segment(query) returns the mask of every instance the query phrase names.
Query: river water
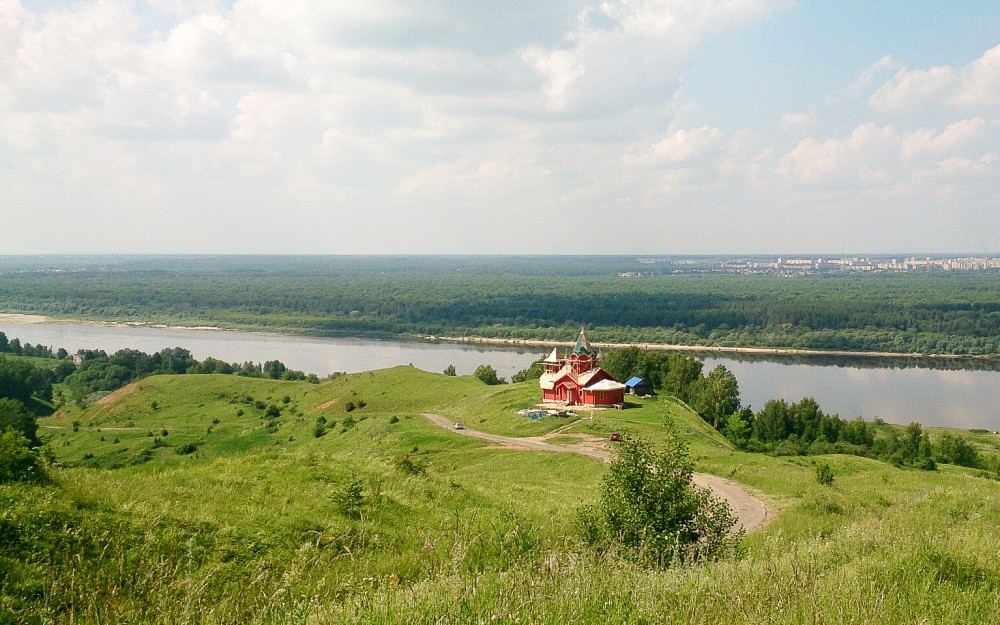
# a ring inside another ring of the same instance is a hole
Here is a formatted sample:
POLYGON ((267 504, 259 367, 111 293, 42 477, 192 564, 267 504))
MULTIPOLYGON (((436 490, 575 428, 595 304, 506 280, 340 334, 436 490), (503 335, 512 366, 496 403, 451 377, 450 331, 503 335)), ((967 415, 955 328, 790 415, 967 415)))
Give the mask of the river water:
MULTIPOLYGON (((128 347, 150 353, 169 347, 184 347, 200 360, 210 356, 229 362, 280 360, 288 367, 323 376, 336 371, 355 372, 407 364, 429 371, 440 372, 451 363, 460 375, 471 374, 479 364, 490 364, 505 379, 548 352, 544 348, 506 347, 412 341, 325 338, 251 332, 114 326, 45 321, 41 323, 0 323, 0 330, 23 343, 41 344, 74 352, 80 349, 102 349, 109 353, 128 347)), ((892 423, 906 424, 915 421, 925 425, 1000 430, 1000 372, 909 367, 862 368, 845 365, 786 363, 713 355, 704 357, 706 372, 720 363, 737 375, 743 402, 759 410, 768 399, 780 397, 792 402, 806 396, 813 396, 824 411, 850 418, 861 415, 868 420, 879 418, 892 423)))

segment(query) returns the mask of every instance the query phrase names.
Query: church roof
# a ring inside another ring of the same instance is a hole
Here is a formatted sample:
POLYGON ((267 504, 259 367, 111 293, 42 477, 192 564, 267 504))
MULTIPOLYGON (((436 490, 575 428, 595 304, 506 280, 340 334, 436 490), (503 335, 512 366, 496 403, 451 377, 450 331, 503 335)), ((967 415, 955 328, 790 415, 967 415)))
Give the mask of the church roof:
POLYGON ((603 379, 589 386, 589 390, 602 391, 625 389, 625 385, 611 379, 603 379))
POLYGON ((582 328, 574 349, 572 351, 573 354, 578 354, 593 355, 594 352, 585 334, 585 329, 582 328))
POLYGON ((542 362, 549 363, 560 363, 557 352, 557 348, 553 348, 551 354, 542 362))

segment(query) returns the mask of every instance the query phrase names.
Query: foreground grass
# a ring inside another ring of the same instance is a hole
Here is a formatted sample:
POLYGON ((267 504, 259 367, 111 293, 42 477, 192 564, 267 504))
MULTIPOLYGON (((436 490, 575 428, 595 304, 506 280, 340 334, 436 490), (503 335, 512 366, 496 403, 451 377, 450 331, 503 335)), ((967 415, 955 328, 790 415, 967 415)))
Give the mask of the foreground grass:
POLYGON ((897 469, 880 462, 854 457, 776 458, 738 453, 684 406, 669 400, 648 400, 629 410, 582 415, 579 422, 551 417, 532 424, 513 413, 537 394, 533 384, 488 388, 469 378, 450 378, 403 368, 350 376, 322 385, 213 376, 150 377, 107 404, 68 408, 42 422, 62 468, 54 471, 54 485, 0 485, 0 623, 473 623, 502 622, 539 623, 915 623, 995 622, 1000 588, 999 554, 1000 485, 949 466, 932 473, 897 469), (656 441, 669 420, 689 442, 700 469, 729 477, 756 491, 772 506, 773 521, 745 539, 743 553, 735 559, 682 569, 655 572, 582 548, 573 537, 575 508, 596 499, 603 463, 577 455, 504 450, 437 428, 419 414, 437 412, 496 433, 532 435, 569 426, 568 432, 631 431, 656 441), (836 478, 831 488, 815 481, 816 461, 832 464, 836 478), (344 504, 351 484, 361 486, 356 507, 344 504), (321 437, 314 436, 318 416, 331 425, 321 437), (276 419, 264 416, 271 403, 282 408, 276 419), (348 413, 344 405, 360 400, 366 405, 348 413))

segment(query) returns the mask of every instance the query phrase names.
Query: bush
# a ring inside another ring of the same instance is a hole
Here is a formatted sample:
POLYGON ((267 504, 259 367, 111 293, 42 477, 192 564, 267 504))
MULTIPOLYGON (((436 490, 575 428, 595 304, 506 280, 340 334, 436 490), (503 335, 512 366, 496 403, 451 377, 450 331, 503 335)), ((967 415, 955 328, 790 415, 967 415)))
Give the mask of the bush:
POLYGON ((618 456, 603 479, 600 506, 584 508, 578 515, 578 526, 585 541, 601 550, 621 548, 627 558, 642 564, 663 568, 675 563, 686 563, 714 559, 735 551, 743 534, 742 529, 732 532, 738 520, 727 504, 712 497, 709 490, 695 486, 692 481, 693 466, 684 443, 671 432, 662 450, 656 451, 645 441, 626 436, 618 447, 618 456))
POLYGON ((496 370, 490 365, 483 364, 483 365, 478 366, 473 375, 482 382, 488 385, 497 385, 505 383, 502 379, 498 377, 496 370))
POLYGON ((0 484, 17 481, 40 481, 44 479, 45 475, 38 452, 32 449, 27 438, 15 431, 8 431, 0 434, 0 484))
POLYGON ((34 447, 40 445, 37 433, 38 426, 34 416, 20 400, 7 398, 0 398, 0 432, 13 431, 18 433, 28 440, 29 444, 34 447))
POLYGON ((191 454, 197 451, 198 447, 198 443, 187 443, 182 445, 175 450, 178 455, 186 455, 191 454))
POLYGON ((832 486, 834 479, 834 474, 832 469, 828 463, 820 463, 816 468, 816 479, 819 484, 826 486, 832 486))
POLYGON ((323 436, 327 433, 327 421, 325 417, 321 416, 316 419, 313 431, 314 438, 319 438, 323 436))
POLYGON ((409 475, 421 475, 426 472, 427 462, 425 459, 418 457, 412 457, 406 454, 397 455, 393 460, 393 464, 401 471, 409 475))
POLYGON ((364 504, 363 486, 361 480, 355 479, 345 485, 331 494, 331 499, 338 511, 346 517, 355 519, 360 517, 362 508, 364 504))

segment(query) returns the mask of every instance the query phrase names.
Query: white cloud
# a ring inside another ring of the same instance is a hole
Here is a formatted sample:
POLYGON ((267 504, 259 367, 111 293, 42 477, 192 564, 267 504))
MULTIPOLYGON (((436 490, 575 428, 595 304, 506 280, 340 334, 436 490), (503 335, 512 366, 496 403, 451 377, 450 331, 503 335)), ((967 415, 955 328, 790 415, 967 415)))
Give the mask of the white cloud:
POLYGON ((893 153, 898 153, 899 135, 892 126, 879 127, 871 123, 857 127, 848 138, 827 140, 822 143, 811 137, 802 140, 794 149, 781 158, 775 171, 780 176, 802 184, 870 184, 884 182, 889 175, 889 170, 895 166, 893 153))
POLYGON ((706 125, 688 130, 678 130, 668 135, 658 142, 642 150, 627 154, 622 161, 629 166, 651 166, 663 163, 680 163, 694 159, 704 154, 719 144, 722 136, 721 131, 717 128, 706 125))
POLYGON ((985 52, 980 58, 965 66, 955 67, 947 65, 915 70, 900 69, 893 78, 873 93, 868 103, 878 112, 914 111, 935 106, 946 106, 968 110, 986 110, 1000 106, 1000 45, 985 52))
POLYGON ((988 139, 986 135, 991 129, 995 133, 998 127, 997 122, 989 123, 981 116, 952 123, 939 133, 927 128, 902 133, 902 157, 907 160, 916 158, 929 153, 933 155, 951 153, 979 139, 988 139))
POLYGON ((980 109, 1000 106, 1000 45, 989 50, 981 57, 963 70, 963 76, 959 87, 951 97, 949 103, 958 107, 970 109, 980 109))
POLYGON ((914 110, 940 99, 953 84, 955 80, 955 71, 946 65, 925 70, 912 70, 900 69, 891 80, 873 93, 869 100, 872 107, 880 111, 914 110))
POLYGON ((672 97, 682 67, 699 42, 707 35, 759 17, 777 4, 763 0, 608 0, 581 12, 578 27, 567 34, 564 43, 555 47, 531 46, 523 51, 522 58, 534 67, 545 80, 544 93, 551 109, 563 111, 570 110, 611 111, 640 104, 663 103, 672 97))

